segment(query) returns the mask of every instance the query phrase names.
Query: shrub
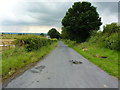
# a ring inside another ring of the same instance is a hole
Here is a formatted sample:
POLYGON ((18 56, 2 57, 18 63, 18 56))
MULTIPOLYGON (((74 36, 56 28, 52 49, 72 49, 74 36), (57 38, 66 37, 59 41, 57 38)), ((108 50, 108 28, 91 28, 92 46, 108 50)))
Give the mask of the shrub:
POLYGON ((120 46, 120 40, 118 38, 118 33, 114 33, 116 34, 112 34, 111 36, 107 37, 104 39, 105 47, 107 48, 116 50, 120 50, 119 44, 120 46))
POLYGON ((119 51, 120 49, 119 44, 120 46, 120 39, 118 38, 119 36, 119 32, 117 32, 111 33, 112 31, 110 33, 100 32, 93 32, 91 33, 91 37, 89 38, 87 42, 89 42, 91 44, 95 44, 100 47, 102 48, 103 47, 110 49, 119 51))
POLYGON ((20 38, 19 38, 15 41, 15 45, 16 44, 20 46, 25 46, 26 50, 29 51, 36 50, 42 47, 43 46, 49 45, 50 44, 55 41, 57 40, 55 40, 44 38, 39 37, 41 36, 31 35, 27 35, 29 36, 24 36, 20 38))

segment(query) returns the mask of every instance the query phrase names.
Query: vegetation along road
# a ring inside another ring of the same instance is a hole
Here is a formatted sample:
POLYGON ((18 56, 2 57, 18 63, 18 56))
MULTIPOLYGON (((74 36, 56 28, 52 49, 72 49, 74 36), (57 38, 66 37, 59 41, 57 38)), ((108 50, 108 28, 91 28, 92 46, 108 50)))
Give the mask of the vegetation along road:
POLYGON ((7 88, 117 88, 118 86, 118 80, 115 78, 109 75, 105 72, 92 63, 90 62, 75 51, 64 44, 60 41, 57 47, 48 55, 34 67, 30 69, 25 72, 20 76, 11 81, 6 87, 7 88), (82 61, 81 62, 83 63, 77 64, 76 64, 70 60, 82 61))

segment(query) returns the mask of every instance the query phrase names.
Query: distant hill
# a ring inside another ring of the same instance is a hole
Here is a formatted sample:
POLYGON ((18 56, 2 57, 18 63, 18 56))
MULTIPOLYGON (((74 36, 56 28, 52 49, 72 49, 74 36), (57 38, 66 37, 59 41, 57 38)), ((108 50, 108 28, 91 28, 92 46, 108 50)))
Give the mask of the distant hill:
MULTIPOLYGON (((14 32, 16 33, 12 32, 0 32, 1 35, 2 33, 5 34, 33 34, 40 35, 42 33, 18 33, 14 32)), ((45 36, 48 36, 47 33, 44 33, 45 36)))

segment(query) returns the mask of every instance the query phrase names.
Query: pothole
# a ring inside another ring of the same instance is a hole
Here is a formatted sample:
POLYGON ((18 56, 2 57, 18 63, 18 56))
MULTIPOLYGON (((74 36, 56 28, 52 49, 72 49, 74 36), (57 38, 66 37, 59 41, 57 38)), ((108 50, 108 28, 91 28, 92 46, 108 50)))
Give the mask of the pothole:
POLYGON ((101 56, 97 54, 92 56, 95 56, 93 57, 102 58, 109 58, 106 56, 101 56))
POLYGON ((75 60, 70 60, 71 63, 76 64, 82 64, 83 62, 75 60))

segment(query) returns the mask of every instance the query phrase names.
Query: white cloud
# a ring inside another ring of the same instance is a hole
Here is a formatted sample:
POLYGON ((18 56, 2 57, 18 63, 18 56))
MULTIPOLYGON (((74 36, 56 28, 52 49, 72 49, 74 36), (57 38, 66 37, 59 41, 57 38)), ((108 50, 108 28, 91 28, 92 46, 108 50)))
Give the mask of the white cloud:
MULTIPOLYGON (((77 0, 57 0, 58 1, 50 0, 8 0, 0 0, 0 13, 1 11, 0 18, 0 23, 4 24, 4 26, 2 26, 2 29, 0 29, 1 32, 46 32, 53 27, 57 28, 60 32, 61 25, 61 21, 65 14, 69 7, 70 9, 71 5, 72 7, 73 1, 79 1, 77 0)), ((118 14, 116 8, 117 8, 117 4, 111 4, 107 2, 105 3, 100 3, 100 2, 98 3, 93 3, 94 6, 98 7, 97 9, 100 15, 100 17, 102 17, 103 26, 104 24, 108 24, 114 22, 118 22, 118 14)), ((94 0, 94 2, 97 1, 95 0, 94 0)), ((83 0, 78 0, 81 1, 83 0)), ((85 0, 87 1, 89 0, 85 0)), ((107 0, 103 0, 105 1, 107 0)))
POLYGON ((14 10, 17 3, 18 5, 19 0, 15 1, 17 0, 9 0, 11 1, 5 0, 0 0, 0 13, 1 11, 0 17, 0 21, 2 19, 3 20, 7 18, 11 18, 14 19, 15 17, 14 13, 15 11, 14 10))
POLYGON ((37 2, 72 2, 83 1, 96 2, 119 2, 119 0, 24 0, 24 2, 34 2, 32 1, 37 2))
POLYGON ((18 32, 27 33, 25 32, 30 33, 47 33, 51 28, 55 28, 60 32, 61 32, 61 28, 56 27, 52 26, 1 26, 0 31, 5 32, 15 32, 20 33, 18 32))
POLYGON ((113 2, 115 3, 111 2, 103 2, 105 3, 101 2, 97 3, 99 2, 95 3, 92 4, 96 7, 97 7, 97 10, 101 18, 102 23, 103 23, 100 29, 103 30, 103 26, 107 24, 111 24, 112 22, 116 22, 117 24, 118 20, 118 3, 116 2, 117 3, 113 2))

